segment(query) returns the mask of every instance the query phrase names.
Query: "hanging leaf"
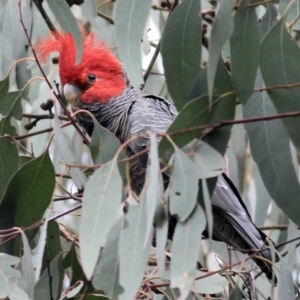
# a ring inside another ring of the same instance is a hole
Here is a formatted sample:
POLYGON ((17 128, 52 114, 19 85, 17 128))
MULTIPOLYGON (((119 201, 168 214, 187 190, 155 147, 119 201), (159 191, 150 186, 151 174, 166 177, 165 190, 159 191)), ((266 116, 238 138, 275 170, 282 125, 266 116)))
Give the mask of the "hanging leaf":
POLYGON ((47 3, 60 25, 64 32, 68 32, 71 33, 74 39, 76 46, 76 64, 79 64, 81 61, 83 44, 82 46, 82 35, 77 22, 68 5, 66 1, 54 0, 48 0, 47 3))
POLYGON ((117 299, 118 295, 122 293, 124 290, 119 283, 119 254, 118 256, 119 248, 119 240, 122 229, 124 225, 124 218, 122 215, 117 221, 110 230, 108 235, 106 244, 101 254, 100 261, 96 268, 92 281, 94 287, 99 290, 103 290, 108 297, 115 299, 117 299))
POLYGON ((59 253, 52 261, 47 269, 45 269, 35 286, 34 289, 34 298, 32 299, 41 299, 45 298, 45 295, 53 295, 54 300, 55 299, 59 299, 62 287, 63 279, 64 274, 62 266, 62 253, 59 253), (49 279, 49 274, 51 274, 51 286, 49 283, 50 277, 49 279))
POLYGON ((171 161, 172 167, 170 181, 170 210, 171 214, 177 216, 180 221, 185 221, 189 216, 194 209, 197 201, 198 187, 198 181, 197 172, 194 164, 183 151, 177 148, 171 161))
POLYGON ((99 258, 100 250, 106 243, 107 235, 111 227, 115 221, 121 208, 120 206, 122 197, 122 179, 118 170, 115 159, 113 159, 104 166, 98 169, 90 178, 86 186, 82 204, 82 214, 80 230, 80 250, 83 269, 88 280, 92 277, 99 258))
POLYGON ((174 102, 178 110, 181 110, 187 101, 187 97, 193 82, 200 68, 202 43, 202 19, 199 14, 200 8, 200 1, 196 0, 192 0, 188 1, 185 1, 174 10, 167 21, 162 38, 162 47, 161 52, 162 54, 167 86, 174 102))
MULTIPOLYGON (((31 161, 18 170, 10 181, 0 206, 0 228, 5 229, 15 227, 28 227, 42 219, 44 213, 51 201, 55 183, 55 176, 54 169, 47 151, 39 157, 31 161)), ((19 244, 18 239, 16 239, 4 244, 5 249, 10 253, 14 252, 19 253, 18 244, 19 244), (13 251, 13 245, 17 245, 13 251)), ((26 231, 27 238, 31 241, 37 230, 26 231)))
POLYGON ((4 253, 0 253, 0 267, 1 271, 0 276, 0 297, 2 298, 6 298, 9 294, 11 290, 9 285, 8 284, 9 280, 13 278, 19 278, 21 277, 21 273, 17 270, 16 270, 11 266, 17 265, 20 261, 21 260, 17 257, 12 256, 4 253))
POLYGON ((221 56, 221 50, 226 41, 231 36, 234 27, 232 15, 232 2, 225 0, 220 0, 215 19, 213 23, 210 42, 209 47, 209 57, 207 71, 207 83, 210 105, 212 102, 214 90, 214 84, 216 73, 217 68, 220 56, 221 56))
POLYGON ((138 91, 142 83, 143 85, 143 80, 141 66, 141 53, 140 49, 141 45, 141 41, 146 23, 149 14, 152 1, 150 0, 141 1, 131 0, 124 0, 120 1, 117 1, 115 7, 115 29, 116 37, 120 58, 128 75, 131 82, 138 91))
MULTIPOLYGON (((286 12, 283 17, 273 26, 263 40, 261 46, 261 58, 260 63, 262 75, 266 86, 283 86, 300 82, 300 72, 299 68, 295 68, 300 59, 300 51, 298 46, 287 31, 286 28, 286 12)), ((290 112, 300 110, 300 102, 299 100, 300 86, 287 89, 285 87, 273 89, 269 89, 268 93, 278 113, 290 112)), ((300 151, 300 137, 298 128, 300 128, 300 118, 284 118, 282 120, 289 134, 291 139, 298 151, 300 151)))
MULTIPOLYGON (((71 165, 78 165, 79 163, 76 156, 75 147, 73 143, 68 136, 64 133, 60 127, 60 122, 58 118, 57 114, 55 114, 53 122, 53 127, 55 135, 55 140, 60 154, 64 162, 71 165)), ((87 180, 86 175, 78 168, 74 167, 70 167, 70 174, 74 182, 78 189, 82 189, 85 185, 87 180)))
POLYGON ((200 250, 201 236, 202 232, 205 228, 206 224, 206 220, 205 215, 200 205, 197 204, 195 209, 189 219, 184 222, 178 222, 176 228, 173 240, 172 248, 171 273, 171 287, 178 287, 180 290, 182 300, 187 296, 192 287, 196 274, 196 267, 200 250))
POLYGON ((260 36, 259 25, 256 12, 256 7, 248 7, 248 5, 254 1, 248 0, 242 0, 238 5, 238 9, 234 18, 234 30, 230 40, 231 58, 231 62, 232 82, 238 98, 244 105, 252 94, 256 75, 258 67, 260 54, 260 36))
MULTIPOLYGON (((300 187, 293 163, 290 148, 290 141, 286 131, 282 124, 281 120, 272 120, 245 124, 245 128, 248 134, 250 142, 250 146, 253 157, 259 168, 261 176, 268 191, 277 204, 296 224, 300 224, 300 199, 298 202, 300 191, 300 187)), ((260 116, 271 115, 276 113, 275 109, 267 93, 263 92, 253 94, 243 109, 244 117, 248 118, 260 116)), ((260 73, 258 73, 256 83, 257 88, 263 87, 263 81, 260 73)))
POLYGON ((144 239, 147 229, 145 219, 146 221, 146 210, 145 203, 141 202, 137 205, 130 206, 129 210, 126 216, 129 225, 122 231, 119 243, 119 252, 120 266, 119 277, 121 286, 125 289, 124 293, 119 296, 119 300, 133 299, 137 292, 142 281, 145 270, 148 260, 150 249, 150 243, 151 239, 149 238, 146 245, 144 245, 144 239))

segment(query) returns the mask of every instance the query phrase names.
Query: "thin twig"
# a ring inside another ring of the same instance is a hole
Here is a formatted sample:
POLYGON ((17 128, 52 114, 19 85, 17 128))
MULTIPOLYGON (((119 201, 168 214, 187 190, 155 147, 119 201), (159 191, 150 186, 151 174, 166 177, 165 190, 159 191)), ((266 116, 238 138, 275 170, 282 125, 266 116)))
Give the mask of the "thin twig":
POLYGON ((47 265, 48 275, 49 281, 49 285, 50 299, 53 300, 54 300, 53 296, 52 285, 52 279, 53 279, 51 275, 50 268, 50 257, 47 257, 47 265))

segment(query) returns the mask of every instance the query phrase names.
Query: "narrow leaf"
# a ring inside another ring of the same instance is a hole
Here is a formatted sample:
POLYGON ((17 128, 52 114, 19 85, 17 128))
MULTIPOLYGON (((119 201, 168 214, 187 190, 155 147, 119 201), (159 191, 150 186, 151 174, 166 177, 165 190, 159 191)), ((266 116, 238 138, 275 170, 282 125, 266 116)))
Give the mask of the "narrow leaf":
POLYGON ((145 248, 144 245, 144 239, 146 231, 146 212, 145 203, 141 202, 137 205, 134 205, 129 208, 126 218, 129 223, 128 227, 124 229, 121 235, 119 245, 120 271, 119 277, 120 279, 120 283, 125 290, 119 297, 120 300, 134 299, 142 280, 148 260, 150 248, 150 243, 151 239, 149 238, 145 248))
POLYGON ((253 92, 253 89, 259 62, 260 48, 260 36, 259 25, 256 13, 256 7, 247 7, 253 1, 249 0, 243 0, 238 4, 238 9, 234 18, 234 30, 230 40, 231 58, 231 62, 232 82, 238 98, 244 105, 253 92))
POLYGON ((170 16, 165 27, 162 39, 162 47, 161 51, 163 59, 163 62, 168 89, 178 110, 181 110, 184 105, 187 101, 187 97, 193 82, 200 68, 202 43, 202 19, 199 14, 200 8, 200 0, 190 0, 184 2, 178 6, 170 16))
POLYGON ((94 275, 92 281, 94 287, 99 290, 103 290, 108 297, 116 299, 120 293, 124 291, 122 287, 119 284, 119 278, 118 274, 119 270, 119 240, 122 229, 124 225, 124 219, 122 215, 112 227, 109 232, 106 244, 101 254, 100 262, 97 267, 94 275), (118 289, 114 288, 118 285, 118 289))
POLYGON ((196 267, 200 249, 201 235, 202 231, 205 229, 206 223, 205 215, 200 205, 197 204, 193 213, 187 221, 183 222, 178 222, 176 228, 173 240, 172 249, 171 272, 171 287, 179 287, 181 294, 181 299, 185 299, 192 287, 196 274, 196 267))
MULTIPOLYGON (((5 229, 13 227, 26 227, 30 226, 41 219, 45 211, 50 204, 55 184, 55 175, 54 168, 50 159, 47 150, 39 157, 26 164, 14 175, 9 184, 6 191, 0 206, 0 228, 5 229)), ((37 230, 32 230, 27 232, 25 232, 30 242, 37 230)), ((4 246, 10 247, 14 244, 14 240, 10 243, 6 243, 4 246)))
POLYGON ((231 35, 233 31, 232 5, 232 1, 221 0, 218 7, 215 19, 213 23, 209 48, 209 57, 207 71, 207 82, 209 98, 211 103, 213 93, 215 76, 220 56, 221 56, 221 50, 226 41, 231 35))
POLYGON ((198 187, 198 181, 197 172, 194 164, 183 151, 177 148, 171 161, 173 165, 171 172, 170 183, 170 211, 172 215, 176 215, 181 221, 185 221, 189 216, 194 209, 197 201, 198 187))
POLYGON ((34 288, 34 299, 44 299, 46 294, 47 295, 51 295, 52 294, 54 299, 59 299, 59 298, 61 291, 63 280, 63 274, 64 276, 62 265, 62 253, 60 253, 54 258, 47 269, 45 269, 41 276, 39 280, 36 284, 34 288), (50 278, 49 277, 49 273, 51 276, 51 286, 49 283, 50 278))
POLYGON ((147 214, 147 229, 144 241, 145 246, 152 232, 154 217, 156 211, 161 211, 165 219, 166 215, 164 214, 165 210, 164 210, 162 202, 163 198, 163 193, 162 176, 160 172, 160 166, 157 147, 158 143, 155 135, 152 132, 150 135, 150 148, 148 160, 148 164, 146 174, 145 182, 144 191, 147 214))
MULTIPOLYGON (((13 175, 17 171, 19 163, 18 150, 16 145, 12 143, 9 138, 2 138, 0 141, 0 200, 3 198, 6 188, 13 175)), ((10 124, 10 118, 3 118, 0 123, 0 137, 6 134, 14 136, 15 132, 15 128, 10 124)))
MULTIPOLYGON (((293 163, 290 148, 290 142, 285 129, 282 124, 281 120, 272 120, 245 124, 245 128, 249 136, 251 152, 255 161, 258 165, 261 176, 266 187, 269 193, 276 203, 296 224, 300 225, 300 202, 299 197, 300 191, 300 187, 293 163)), ((244 117, 246 118, 276 114, 275 109, 266 92, 253 94, 243 109, 244 117)), ((256 85, 258 88, 263 87, 263 82, 260 73, 258 73, 256 85)))
POLYGON ((11 290, 10 286, 8 284, 9 279, 14 278, 19 278, 21 277, 21 273, 17 270, 16 270, 12 267, 20 262, 20 258, 12 256, 4 253, 0 253, 0 271, 1 269, 0 276, 0 297, 2 298, 6 298, 9 294, 11 290))
POLYGON ((139 1, 135 0, 122 0, 115 3, 115 27, 116 37, 120 58, 128 75, 130 80, 136 89, 137 91, 143 82, 141 64, 141 41, 146 23, 149 14, 152 1, 150 0, 139 1))
MULTIPOLYGON (((59 151, 61 156, 65 163, 67 163, 71 165, 75 165, 79 163, 77 160, 75 152, 74 145, 68 136, 64 133, 60 127, 60 122, 57 115, 55 114, 53 122, 53 127, 55 134, 56 138, 55 140, 59 151)), ((86 176, 79 168, 71 167, 70 170, 70 174, 74 182, 78 189, 82 189, 85 185, 87 180, 86 176)))
POLYGON ((105 246, 108 232, 118 216, 122 195, 122 180, 115 160, 113 160, 96 171, 90 178, 86 186, 83 199, 82 214, 80 230, 80 249, 83 269, 88 279, 92 277, 98 260, 101 247, 105 246))
POLYGON ((69 7, 66 1, 56 0, 48 0, 47 3, 49 7, 55 16, 57 20, 64 32, 70 32, 74 38, 76 46, 77 53, 76 56, 76 64, 79 64, 81 60, 82 52, 82 35, 78 26, 78 24, 69 7))
MULTIPOLYGON (((266 86, 288 85, 300 82, 300 72, 299 68, 295 68, 300 59, 300 50, 297 44, 287 31, 286 28, 286 13, 270 30, 263 40, 261 47, 261 61, 260 59, 261 70, 266 86)), ((282 113, 300 110, 300 102, 299 100, 300 86, 288 89, 284 88, 271 89, 267 91, 278 113, 282 113)), ((299 133, 300 123, 300 118, 286 118, 282 120, 298 152, 300 151, 300 137, 299 133)))
POLYGON ((214 177, 220 175, 225 170, 226 166, 225 161, 223 156, 213 148, 206 143, 200 140, 200 141, 197 140, 190 143, 184 149, 186 153, 187 153, 194 164, 196 169, 197 174, 197 178, 201 179, 214 177))

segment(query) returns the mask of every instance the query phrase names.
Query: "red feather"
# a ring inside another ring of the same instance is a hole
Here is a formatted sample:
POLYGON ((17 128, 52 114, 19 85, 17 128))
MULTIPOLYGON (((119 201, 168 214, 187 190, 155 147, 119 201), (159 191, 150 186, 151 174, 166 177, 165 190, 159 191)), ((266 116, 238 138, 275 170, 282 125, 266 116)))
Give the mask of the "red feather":
POLYGON ((85 103, 93 103, 97 102, 106 103, 113 98, 121 94, 124 90, 126 86, 121 64, 105 45, 103 41, 97 40, 95 33, 86 34, 82 32, 83 46, 82 59, 80 63, 76 65, 76 48, 73 36, 69 33, 60 32, 58 33, 53 33, 53 36, 48 37, 41 39, 35 47, 41 61, 45 61, 48 55, 57 51, 59 54, 59 73, 62 86, 67 83, 75 85, 82 90, 82 95, 78 98, 85 103), (90 83, 87 80, 88 74, 94 74, 97 78, 96 82, 90 83))

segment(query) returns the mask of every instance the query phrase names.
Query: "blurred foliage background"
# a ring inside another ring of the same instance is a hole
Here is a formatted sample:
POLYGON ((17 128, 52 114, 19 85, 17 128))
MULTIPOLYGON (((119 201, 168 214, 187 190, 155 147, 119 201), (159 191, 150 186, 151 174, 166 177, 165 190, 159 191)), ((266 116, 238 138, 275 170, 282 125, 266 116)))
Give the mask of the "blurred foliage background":
POLYGON ((300 19, 299 1, 209 0, 116 0, 1 0, 0 5, 0 236, 0 298, 19 299, 280 299, 294 299, 298 297, 299 273, 298 227, 300 223, 300 187, 299 182, 300 118, 300 52, 299 45, 300 19), (222 243, 203 239, 200 244, 201 233, 207 221, 211 224, 211 216, 191 200, 176 208, 189 216, 182 219, 172 243, 165 249, 167 221, 157 227, 157 249, 151 246, 152 224, 157 203, 148 199, 162 195, 159 186, 158 155, 164 159, 166 153, 174 153, 172 145, 164 137, 157 150, 156 137, 152 136, 150 155, 154 164, 148 168, 147 175, 151 182, 140 195, 139 204, 127 190, 125 169, 128 162, 116 164, 125 157, 117 140, 99 125, 88 146, 70 120, 67 104, 60 95, 58 65, 54 64, 56 55, 42 65, 43 75, 32 50, 38 39, 59 28, 72 33, 76 41, 78 61, 82 52, 80 25, 95 32, 120 59, 136 89, 143 85, 146 92, 164 97, 174 102, 180 114, 168 131, 171 139, 186 152, 174 151, 178 158, 192 160, 172 178, 178 185, 192 193, 198 185, 183 186, 182 178, 197 169, 202 180, 203 201, 209 203, 209 180, 225 171, 236 185, 255 223, 279 246, 276 250, 283 257, 274 268, 279 282, 275 288, 247 257, 222 243), (186 144, 199 136, 202 142, 194 154, 197 160, 187 156, 186 144), (109 188, 105 197, 100 196, 105 186, 109 188), (204 268, 196 270, 197 260, 204 268), (114 170, 118 177, 111 176, 114 170))

